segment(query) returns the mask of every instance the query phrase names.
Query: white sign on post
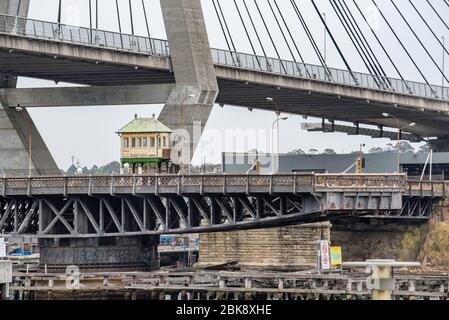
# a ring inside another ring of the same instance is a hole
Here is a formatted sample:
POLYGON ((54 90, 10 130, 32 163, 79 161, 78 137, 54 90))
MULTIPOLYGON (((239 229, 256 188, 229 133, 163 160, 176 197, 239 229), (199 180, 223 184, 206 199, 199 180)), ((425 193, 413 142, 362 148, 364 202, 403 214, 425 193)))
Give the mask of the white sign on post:
POLYGON ((320 248, 321 266, 321 270, 331 270, 330 257, 329 242, 327 241, 320 241, 320 248))
POLYGON ((7 244, 4 238, 0 238, 0 258, 2 258, 6 257, 6 244, 7 244))

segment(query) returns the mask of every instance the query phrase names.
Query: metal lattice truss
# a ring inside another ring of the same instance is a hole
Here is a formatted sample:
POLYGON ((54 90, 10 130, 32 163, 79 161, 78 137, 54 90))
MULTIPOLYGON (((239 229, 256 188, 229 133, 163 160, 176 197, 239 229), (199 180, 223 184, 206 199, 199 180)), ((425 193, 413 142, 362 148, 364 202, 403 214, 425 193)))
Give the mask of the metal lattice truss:
POLYGON ((137 235, 154 235, 159 234, 208 232, 282 226, 333 219, 347 216, 360 217, 364 216, 406 218, 427 218, 431 215, 433 204, 445 195, 444 182, 406 181, 405 175, 350 175, 287 174, 283 175, 214 175, 98 176, 0 178, 0 235, 17 235, 36 234, 41 238, 137 235))
POLYGON ((277 196, 266 195, 257 197, 244 195, 226 196, 195 196, 187 197, 172 195, 167 197, 151 196, 123 196, 77 197, 57 198, 53 197, 36 199, 26 198, 16 198, 12 199, 0 198, 0 234, 38 234, 41 238, 93 236, 146 235, 168 233, 179 233, 238 229, 276 224, 282 221, 305 221, 313 219, 319 208, 318 202, 313 210, 308 212, 304 211, 304 197, 291 195, 277 196))

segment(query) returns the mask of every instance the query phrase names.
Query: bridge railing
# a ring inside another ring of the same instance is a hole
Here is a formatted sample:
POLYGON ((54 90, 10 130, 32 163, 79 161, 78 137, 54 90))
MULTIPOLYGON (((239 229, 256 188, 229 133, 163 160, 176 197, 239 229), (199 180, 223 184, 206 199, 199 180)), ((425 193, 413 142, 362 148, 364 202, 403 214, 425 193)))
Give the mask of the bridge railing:
POLYGON ((264 193, 285 192, 311 192, 314 181, 314 174, 294 175, 111 175, 89 176, 52 176, 30 177, 6 177, 0 178, 0 196, 17 195, 62 194, 89 194, 98 193, 102 194, 139 193, 148 193, 152 194, 165 193, 229 193, 241 193, 260 192, 264 193))
POLYGON ((302 193, 335 191, 339 192, 354 191, 403 192, 412 196, 420 195, 441 197, 445 196, 445 186, 443 181, 407 181, 404 174, 344 174, 288 174, 270 175, 208 174, 206 175, 109 175, 87 176, 48 176, 26 177, 0 177, 0 196, 17 195, 74 194, 83 194, 88 195, 96 193, 100 194, 141 193, 155 194, 174 193, 182 194, 195 193, 219 193, 223 194, 232 193, 302 193))
POLYGON ((314 187, 318 191, 330 189, 335 190, 341 189, 348 190, 355 189, 359 190, 363 189, 370 190, 374 189, 379 190, 405 190, 407 185, 406 176, 403 174, 393 174, 389 175, 371 174, 316 174, 314 187))
POLYGON ((159 39, 145 37, 95 29, 87 28, 55 23, 39 20, 0 14, 0 32, 41 39, 59 41, 78 44, 82 45, 99 47, 124 51, 136 52, 146 54, 159 55, 169 57, 170 54, 167 41, 159 39))
MULTIPOLYGON (((261 56, 218 49, 212 49, 213 62, 217 65, 266 72, 295 77, 329 82, 352 86, 436 99, 449 100, 449 88, 440 86, 386 77, 380 77, 364 73, 332 68, 261 56)), ((32 19, 0 14, 0 33, 5 33, 41 39, 60 41, 117 50, 169 57, 170 53, 168 41, 164 40, 95 29, 55 23, 32 19)))
POLYGON ((424 83, 409 81, 387 77, 379 77, 369 74, 327 67, 297 62, 242 53, 238 53, 219 49, 212 49, 214 63, 220 65, 272 73, 329 82, 378 90, 387 91, 403 94, 412 95, 435 99, 449 100, 449 88, 436 85, 428 85, 424 83))

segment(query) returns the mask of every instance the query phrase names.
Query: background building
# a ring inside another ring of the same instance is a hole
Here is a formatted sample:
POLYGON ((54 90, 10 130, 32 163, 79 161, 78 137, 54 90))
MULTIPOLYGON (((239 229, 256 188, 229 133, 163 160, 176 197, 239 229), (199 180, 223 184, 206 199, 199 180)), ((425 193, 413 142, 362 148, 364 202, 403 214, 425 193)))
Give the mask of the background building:
MULTIPOLYGON (((318 155, 300 154, 279 154, 279 171, 284 173, 299 172, 315 172, 342 173, 352 166, 356 160, 358 154, 339 154, 334 155, 322 154, 318 155)), ((261 173, 271 173, 271 154, 241 153, 223 153, 222 158, 222 166, 223 172, 232 173, 238 173, 247 172, 258 158, 261 165, 261 173)), ((393 152, 382 152, 384 153, 363 154, 364 164, 363 173, 392 173, 397 171, 397 153, 393 152)), ((401 171, 406 173, 410 176, 420 176, 425 166, 428 155, 427 153, 405 153, 400 155, 400 161, 401 171)), ((448 179, 449 177, 449 153, 433 153, 432 170, 433 175, 441 175, 443 172, 448 179)), ((425 175, 429 175, 430 163, 428 163, 425 175)), ((355 166, 348 171, 348 173, 355 173, 355 166)))

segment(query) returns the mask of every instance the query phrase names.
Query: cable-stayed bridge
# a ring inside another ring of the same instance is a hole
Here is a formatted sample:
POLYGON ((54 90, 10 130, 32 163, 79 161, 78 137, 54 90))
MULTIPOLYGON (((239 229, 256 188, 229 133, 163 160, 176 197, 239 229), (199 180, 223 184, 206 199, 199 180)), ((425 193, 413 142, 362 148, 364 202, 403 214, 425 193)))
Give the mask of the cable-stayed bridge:
MULTIPOLYGON (((342 182, 323 189, 317 176, 298 177, 291 175, 264 177, 241 176, 229 178, 225 176, 107 177, 58 177, 59 169, 25 109, 33 107, 140 104, 166 104, 159 119, 173 129, 183 128, 192 134, 194 121, 204 126, 215 103, 323 118, 323 131, 339 131, 335 121, 346 121, 352 124, 356 134, 363 134, 363 124, 378 126, 373 136, 394 138, 394 131, 385 131, 384 127, 407 127, 402 137, 413 141, 428 140, 436 150, 448 150, 449 88, 430 83, 423 70, 377 5, 377 1, 373 1, 411 63, 422 77, 422 82, 406 80, 374 29, 370 29, 399 76, 389 77, 345 1, 330 1, 368 73, 354 72, 331 27, 320 13, 318 0, 311 2, 346 69, 331 68, 320 50, 296 0, 290 3, 320 62, 316 65, 306 63, 294 38, 297 29, 290 29, 277 1, 233 1, 253 53, 238 52, 221 1, 212 0, 228 49, 211 48, 200 0, 169 0, 160 2, 168 40, 153 39, 148 28, 148 36, 113 32, 102 30, 92 25, 88 28, 61 23, 61 0, 57 23, 27 18, 29 1, 8 1, 0 4, 0 73, 2 77, 0 120, 0 171, 8 175, 0 181, 2 203, 0 217, 2 232, 16 234, 38 231, 45 257, 57 255, 58 263, 74 263, 75 252, 67 258, 58 255, 67 246, 89 247, 106 245, 101 240, 104 236, 130 239, 118 245, 129 246, 135 260, 144 259, 139 248, 156 242, 154 236, 162 232, 218 231, 252 227, 275 226, 357 214, 420 218, 427 217, 434 203, 445 196, 444 183, 407 182, 403 175, 392 181, 388 173, 377 178, 341 176, 329 180, 342 182), (78 87, 16 89, 16 78, 22 76, 83 85, 78 87), (268 4, 291 55, 291 59, 281 57, 273 34, 264 17, 262 3, 268 4), (276 54, 271 58, 267 53, 261 33, 265 33, 276 54), (256 28, 251 8, 257 13, 263 29, 256 28), (66 238, 70 242, 60 246, 58 238, 66 238), (30 172, 37 177, 19 178, 30 172), (254 38, 247 30, 254 28, 254 38), (416 126, 408 127, 412 121, 416 126)), ((423 42, 419 41, 433 62, 437 62, 423 42)), ((398 8, 401 17, 409 26, 409 21, 398 8)), ((437 15, 443 23, 444 16, 437 15)))

